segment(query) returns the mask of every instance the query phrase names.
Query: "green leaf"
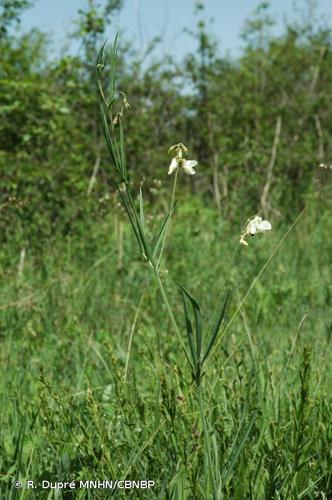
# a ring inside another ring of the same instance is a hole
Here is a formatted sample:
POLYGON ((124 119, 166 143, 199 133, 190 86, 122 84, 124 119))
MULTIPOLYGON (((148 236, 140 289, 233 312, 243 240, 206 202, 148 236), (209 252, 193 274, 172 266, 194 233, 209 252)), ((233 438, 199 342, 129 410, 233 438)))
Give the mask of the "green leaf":
POLYGON ((174 211, 177 202, 175 201, 169 213, 168 213, 161 226, 157 236, 153 244, 154 248, 153 251, 153 259, 155 258, 158 252, 162 239, 162 237, 167 226, 167 223, 169 219, 172 215, 174 211))
POLYGON ((137 212, 136 208, 129 190, 128 190, 126 186, 126 193, 128 197, 128 201, 122 191, 118 186, 118 191, 120 195, 128 216, 133 229, 140 248, 141 253, 147 260, 151 261, 150 250, 146 238, 144 229, 141 224, 140 217, 137 212))
POLYGON ((141 187, 140 186, 139 199, 140 215, 140 219, 143 230, 145 231, 146 228, 145 225, 144 209, 143 196, 141 187))
POLYGON ((112 95, 113 95, 115 91, 116 71, 117 54, 118 40, 118 33, 117 33, 114 40, 113 45, 110 52, 111 67, 110 76, 110 91, 112 95))
POLYGON ((123 178, 119 160, 119 158, 116 152, 114 147, 113 140, 110 133, 107 118, 105 112, 105 108, 102 100, 101 98, 99 102, 102 124, 102 126, 107 146, 113 163, 121 177, 123 181, 124 180, 123 178))
POLYGON ((203 357, 202 362, 203 363, 209 354, 213 346, 220 328, 222 322, 224 318, 228 301, 230 293, 230 289, 228 289, 226 293, 226 296, 220 313, 216 323, 213 329, 212 330, 211 334, 205 353, 203 357))
POLYGON ((131 224, 136 238, 140 247, 141 252, 143 253, 144 251, 140 237, 136 227, 135 221, 132 215, 130 208, 126 199, 123 193, 119 188, 118 186, 118 191, 122 200, 123 204, 125 208, 131 224))
POLYGON ((105 49, 107 42, 107 40, 105 40, 100 49, 98 53, 97 62, 97 74, 101 74, 103 70, 105 63, 105 49))
POLYGON ((201 355, 202 337, 202 323, 200 310, 199 306, 197 302, 185 288, 178 282, 177 282, 182 291, 190 301, 194 313, 195 321, 196 346, 196 353, 197 361, 200 362, 201 355))
POLYGON ((192 357, 193 363, 195 370, 197 369, 197 355, 194 342, 193 333, 192 327, 188 312, 186 301, 186 297, 184 291, 181 290, 182 294, 183 301, 183 305, 185 318, 186 328, 189 344, 192 357))
POLYGON ((126 190, 130 204, 132 209, 132 213, 134 214, 136 225, 137 230, 140 236, 141 242, 144 249, 144 254, 149 261, 152 262, 151 254, 148 241, 147 240, 144 228, 141 223, 141 220, 136 208, 135 204, 130 191, 129 189, 126 190))
POLYGON ((121 119, 119 124, 120 142, 120 154, 121 162, 122 174, 125 179, 129 178, 128 177, 127 175, 126 158, 125 151, 124 138, 123 127, 121 119))

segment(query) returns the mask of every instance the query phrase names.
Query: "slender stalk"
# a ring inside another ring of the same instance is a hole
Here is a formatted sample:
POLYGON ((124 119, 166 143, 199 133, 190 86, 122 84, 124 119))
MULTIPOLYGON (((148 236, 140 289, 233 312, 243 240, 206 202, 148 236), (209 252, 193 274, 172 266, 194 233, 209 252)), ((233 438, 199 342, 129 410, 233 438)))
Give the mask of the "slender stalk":
POLYGON ((207 359, 207 361, 211 358, 228 331, 235 318, 241 309, 246 300, 260 278, 271 261, 277 253, 291 232, 298 223, 301 220, 311 204, 325 189, 323 188, 317 192, 313 198, 301 211, 291 224, 288 229, 284 234, 277 244, 260 270, 258 274, 254 279, 240 302, 233 315, 211 351, 207 359))
POLYGON ((178 173, 178 167, 175 173, 173 186, 171 199, 169 211, 169 217, 167 221, 163 238, 161 249, 157 263, 153 262, 153 260, 150 261, 158 287, 162 296, 167 312, 180 344, 191 367, 191 363, 187 351, 174 315, 171 307, 168 300, 166 292, 159 273, 159 269, 162 256, 167 236, 173 205, 174 205, 178 173))
POLYGON ((175 197, 177 182, 178 172, 179 168, 177 168, 175 172, 171 201, 169 211, 169 217, 166 224, 164 235, 162 243, 161 249, 157 263, 157 269, 159 269, 160 264, 165 244, 167 236, 169 226, 171 218, 171 214, 175 199, 175 197))
POLYGON ((200 384, 197 384, 197 391, 199 402, 200 412, 203 428, 205 448, 206 450, 208 460, 208 464, 212 485, 213 487, 214 499, 217 500, 218 494, 216 482, 214 474, 212 459, 211 451, 208 436, 207 422, 206 421, 204 404, 202 394, 201 388, 200 384))

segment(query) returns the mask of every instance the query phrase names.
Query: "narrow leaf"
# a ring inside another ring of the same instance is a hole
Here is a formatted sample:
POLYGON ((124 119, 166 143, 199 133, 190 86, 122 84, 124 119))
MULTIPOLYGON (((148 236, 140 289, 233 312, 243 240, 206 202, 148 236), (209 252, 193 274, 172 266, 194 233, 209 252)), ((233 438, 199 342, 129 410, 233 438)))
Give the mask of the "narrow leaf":
POLYGON ((181 290, 182 294, 185 319, 187 334, 191 353, 194 367, 197 368, 197 355, 195 347, 194 342, 192 327, 189 316, 186 302, 185 293, 181 290))
POLYGON ((101 74, 104 68, 105 62, 105 49, 107 41, 108 40, 105 40, 100 49, 98 53, 97 60, 97 64, 96 66, 97 70, 97 74, 101 74))
POLYGON ((140 236, 141 242, 144 249, 144 253, 148 260, 151 261, 151 255, 148 241, 147 240, 144 228, 141 223, 140 217, 138 213, 133 199, 130 191, 128 188, 127 192, 128 198, 129 199, 132 210, 132 212, 135 218, 137 230, 140 236))
POLYGON ((146 227, 145 226, 144 206, 143 200, 143 196, 141 186, 140 188, 139 197, 140 215, 141 224, 145 232, 146 227))
POLYGON ((162 239, 162 237, 166 228, 168 220, 172 215, 174 211, 177 202, 175 201, 172 208, 169 213, 168 213, 161 226, 157 236, 154 242, 153 259, 157 255, 162 239))
POLYGON ((111 136, 109 129, 107 118, 106 116, 103 102, 100 99, 100 110, 101 114, 102 126, 107 146, 108 149, 111 156, 112 161, 117 170, 121 176, 122 178, 122 173, 120 167, 119 158, 115 150, 114 146, 114 142, 111 136))
POLYGON ((177 282, 180 287, 182 291, 187 297, 190 301, 194 313, 195 321, 196 346, 196 351, 197 359, 199 362, 201 357, 202 335, 202 323, 200 310, 199 306, 197 302, 185 288, 178 282, 177 282))
POLYGON ((224 318, 228 301, 230 293, 230 289, 228 289, 226 295, 220 314, 214 327, 212 330, 211 334, 205 353, 203 357, 202 362, 203 363, 209 354, 212 348, 215 341, 220 328, 222 322, 224 318))
POLYGON ((122 121, 120 120, 119 126, 120 134, 120 151, 121 165, 123 177, 127 179, 127 174, 126 159, 125 152, 124 137, 122 121))
POLYGON ((116 34, 111 50, 110 57, 111 61, 110 82, 110 90, 112 95, 114 94, 115 90, 115 78, 116 70, 117 52, 118 38, 118 34, 116 34))
POLYGON ((132 215, 130 208, 126 199, 124 195, 120 189, 118 187, 118 191, 122 200, 123 204, 125 208, 131 224, 137 241, 139 245, 141 253, 143 254, 144 253, 144 249, 142 245, 141 239, 136 227, 135 221, 132 215))

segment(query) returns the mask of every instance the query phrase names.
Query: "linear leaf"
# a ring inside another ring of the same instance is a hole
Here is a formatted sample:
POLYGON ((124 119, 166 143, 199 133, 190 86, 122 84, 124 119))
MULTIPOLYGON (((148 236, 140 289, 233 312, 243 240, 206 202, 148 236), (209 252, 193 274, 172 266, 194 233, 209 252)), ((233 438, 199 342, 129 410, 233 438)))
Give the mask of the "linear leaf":
POLYGON ((155 258, 155 257, 158 252, 162 239, 162 237, 166 228, 168 220, 172 215, 175 208, 177 202, 175 201, 170 211, 165 218, 161 226, 157 236, 153 244, 154 247, 153 252, 153 258, 155 258))
POLYGON ((141 224, 145 232, 146 227, 145 226, 144 206, 143 200, 143 196, 141 186, 140 188, 139 197, 140 215, 141 224))
POLYGON ((125 151, 124 138, 123 127, 121 119, 120 120, 119 126, 120 142, 120 151, 121 165, 123 177, 126 179, 128 178, 127 174, 126 159, 125 151))
POLYGON ((140 248, 141 253, 143 254, 144 252, 144 248, 143 248, 139 233, 137 230, 134 218, 133 217, 130 208, 126 199, 124 195, 120 189, 118 189, 118 191, 122 200, 123 204, 124 205, 131 224, 136 238, 140 248))
POLYGON ((97 60, 97 73, 101 73, 104 67, 105 61, 105 49, 107 42, 107 40, 105 40, 100 49, 98 53, 97 60))
POLYGON ((136 226, 138 232, 140 236, 141 242, 144 249, 144 254, 150 262, 152 262, 151 255, 148 242, 146 236, 144 228, 141 223, 140 217, 138 213, 133 199, 130 191, 128 188, 127 192, 128 198, 129 199, 132 210, 132 212, 135 218, 136 226))
POLYGON ((188 312, 185 293, 181 290, 182 294, 183 301, 183 305, 185 318, 186 328, 189 344, 193 362, 195 368, 196 370, 197 364, 197 355, 194 343, 193 332, 191 323, 188 312))
POLYGON ((198 360, 199 362, 201 357, 202 335, 202 325, 201 314, 199 306, 197 302, 185 288, 178 282, 177 282, 184 294, 186 295, 190 302, 194 313, 195 321, 196 346, 197 361, 198 360))
POLYGON ((103 102, 100 99, 100 109, 102 122, 102 126, 107 146, 108 149, 113 163, 122 178, 122 173, 120 167, 119 159, 118 155, 115 150, 114 145, 115 145, 110 133, 107 119, 103 102))
POLYGON ((222 308, 216 323, 213 329, 212 330, 211 334, 205 353, 203 357, 202 362, 203 363, 209 354, 215 341, 220 328, 222 322, 224 318, 228 301, 230 293, 230 289, 228 289, 226 295, 222 308))
POLYGON ((111 94, 113 95, 115 91, 115 81, 116 67, 117 55, 118 37, 118 33, 117 33, 114 40, 111 50, 110 57, 111 62, 110 81, 110 86, 111 94))

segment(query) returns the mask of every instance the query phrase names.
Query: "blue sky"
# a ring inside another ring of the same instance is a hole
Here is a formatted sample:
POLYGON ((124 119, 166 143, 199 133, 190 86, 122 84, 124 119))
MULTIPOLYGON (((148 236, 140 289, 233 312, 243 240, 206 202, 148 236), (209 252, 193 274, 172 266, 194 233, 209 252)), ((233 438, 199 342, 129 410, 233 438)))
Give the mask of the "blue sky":
MULTIPOLYGON (((179 58, 189 51, 195 51, 195 42, 189 35, 183 32, 183 27, 194 28, 197 20, 194 15, 194 0, 125 0, 125 5, 114 23, 114 27, 123 31, 127 37, 133 39, 138 49, 143 50, 150 39, 157 35, 162 35, 163 41, 158 50, 162 53, 168 53, 179 58)), ((35 6, 23 14, 22 23, 22 29, 26 31, 33 27, 37 27, 53 35, 53 53, 57 54, 62 50, 76 52, 77 46, 73 45, 65 45, 65 41, 68 37, 78 10, 86 5, 86 0, 35 0, 35 6)), ((227 50, 232 55, 236 56, 239 52, 241 45, 239 34, 244 22, 261 1, 258 0, 205 0, 206 10, 206 20, 213 19, 212 30, 219 42, 220 51, 224 54, 227 50)), ((289 17, 294 16, 294 4, 303 7, 304 0, 270 0, 271 10, 276 20, 276 30, 280 30, 284 14, 289 17)), ((332 0, 316 0, 318 14, 323 16, 326 22, 332 24, 332 0)), ((108 37, 112 38, 114 33, 109 33, 108 37)))

